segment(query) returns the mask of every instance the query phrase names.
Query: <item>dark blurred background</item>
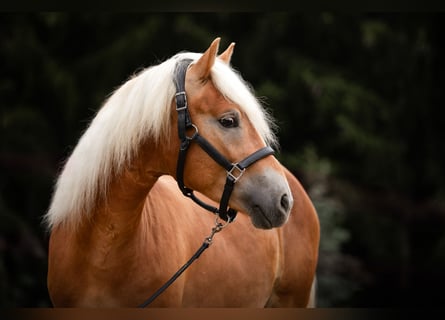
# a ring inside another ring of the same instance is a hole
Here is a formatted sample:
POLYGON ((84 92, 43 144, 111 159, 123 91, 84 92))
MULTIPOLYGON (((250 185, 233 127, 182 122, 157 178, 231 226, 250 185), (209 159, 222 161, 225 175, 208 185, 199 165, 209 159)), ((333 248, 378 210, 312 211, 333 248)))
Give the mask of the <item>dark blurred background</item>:
POLYGON ((280 160, 296 174, 310 195, 318 211, 322 230, 318 271, 318 306, 323 307, 376 307, 441 306, 445 299, 441 290, 445 284, 445 210, 444 99, 445 15, 438 13, 380 13, 340 14, 324 12, 310 14, 296 13, 93 13, 0 13, 0 169, 0 306, 33 307, 51 307, 46 288, 47 244, 48 236, 41 222, 50 201, 53 185, 62 164, 106 97, 136 71, 161 61, 182 50, 203 52, 215 37, 222 36, 221 51, 233 40, 237 43, 232 64, 252 86, 278 121, 281 146, 280 160))

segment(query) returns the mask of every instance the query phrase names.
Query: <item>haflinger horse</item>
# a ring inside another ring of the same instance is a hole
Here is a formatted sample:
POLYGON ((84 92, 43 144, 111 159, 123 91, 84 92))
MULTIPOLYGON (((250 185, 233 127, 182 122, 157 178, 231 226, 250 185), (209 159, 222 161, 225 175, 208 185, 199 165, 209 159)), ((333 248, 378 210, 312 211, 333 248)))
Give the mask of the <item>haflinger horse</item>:
POLYGON ((319 240, 319 220, 310 199, 299 182, 273 155, 277 142, 272 118, 254 96, 253 90, 230 65, 234 42, 218 56, 220 38, 216 38, 204 53, 181 52, 159 64, 145 69, 132 77, 111 95, 93 119, 66 162, 58 179, 45 220, 49 228, 48 289, 54 307, 137 307, 166 282, 195 252, 206 238, 211 247, 161 294, 151 302, 150 307, 312 307, 319 240), (210 242, 210 232, 216 237, 210 242))

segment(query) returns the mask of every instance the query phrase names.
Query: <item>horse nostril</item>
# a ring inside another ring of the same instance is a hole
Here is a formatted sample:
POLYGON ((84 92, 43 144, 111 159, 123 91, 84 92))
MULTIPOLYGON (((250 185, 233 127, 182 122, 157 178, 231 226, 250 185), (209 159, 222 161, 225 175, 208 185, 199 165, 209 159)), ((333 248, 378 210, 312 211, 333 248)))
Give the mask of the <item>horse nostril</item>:
POLYGON ((280 203, 282 208, 286 211, 288 211, 290 206, 290 203, 289 198, 287 194, 284 194, 281 198, 280 203))

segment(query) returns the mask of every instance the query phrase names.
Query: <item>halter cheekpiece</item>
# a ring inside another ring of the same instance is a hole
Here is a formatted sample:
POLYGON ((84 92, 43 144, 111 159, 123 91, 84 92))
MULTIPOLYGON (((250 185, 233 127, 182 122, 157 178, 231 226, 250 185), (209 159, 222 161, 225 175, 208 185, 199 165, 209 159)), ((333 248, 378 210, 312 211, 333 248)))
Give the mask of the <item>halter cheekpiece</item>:
POLYGON ((235 184, 241 177, 246 169, 255 162, 269 155, 274 154, 274 150, 269 146, 263 147, 237 163, 233 163, 226 158, 203 137, 199 134, 198 127, 193 124, 188 108, 187 97, 185 90, 185 78, 187 70, 192 61, 191 59, 183 59, 176 62, 174 77, 174 82, 176 89, 176 93, 175 97, 176 103, 176 110, 178 114, 178 133, 181 143, 178 157, 176 174, 177 176, 177 182, 180 189, 185 196, 189 197, 199 205, 209 211, 217 215, 226 222, 233 222, 236 217, 237 211, 228 207, 228 203, 235 184), (220 201, 219 208, 217 208, 205 203, 196 197, 193 190, 185 186, 184 181, 184 169, 188 148, 194 140, 209 156, 226 170, 227 174, 226 180, 222 196, 220 201), (192 131, 191 135, 187 135, 187 131, 192 131))

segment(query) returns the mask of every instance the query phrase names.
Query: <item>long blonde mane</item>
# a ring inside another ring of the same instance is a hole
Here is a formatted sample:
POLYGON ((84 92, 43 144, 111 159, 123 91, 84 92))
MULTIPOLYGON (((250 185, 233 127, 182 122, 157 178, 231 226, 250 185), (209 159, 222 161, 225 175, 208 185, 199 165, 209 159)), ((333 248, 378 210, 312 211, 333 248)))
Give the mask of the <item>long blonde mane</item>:
MULTIPOLYGON (((77 223, 84 217, 88 217, 98 196, 105 196, 112 174, 120 171, 136 153, 143 139, 151 138, 155 144, 170 136, 170 119, 171 105, 175 92, 173 81, 174 66, 179 59, 190 58, 196 61, 202 54, 185 52, 178 54, 158 65, 147 68, 127 81, 113 93, 98 112, 81 138, 68 159, 58 179, 50 207, 45 217, 46 224, 51 228, 61 223, 77 223)), ((211 73, 213 84, 229 100, 240 106, 268 145, 278 145, 273 131, 273 121, 255 97, 251 89, 238 73, 217 58, 211 73)))

